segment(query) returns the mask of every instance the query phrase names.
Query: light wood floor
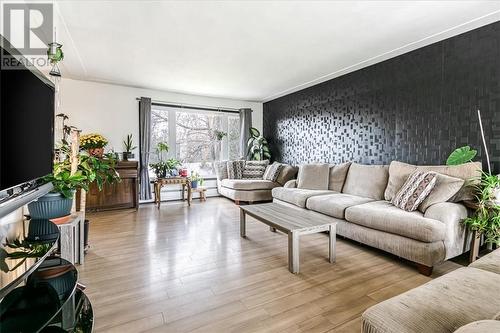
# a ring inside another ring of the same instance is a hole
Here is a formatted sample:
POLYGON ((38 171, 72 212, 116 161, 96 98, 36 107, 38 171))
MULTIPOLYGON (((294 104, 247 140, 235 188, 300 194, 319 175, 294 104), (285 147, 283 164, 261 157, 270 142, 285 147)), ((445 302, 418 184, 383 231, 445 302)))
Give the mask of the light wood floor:
MULTIPOLYGON (((322 234, 301 237, 301 274, 293 275, 287 269, 287 236, 270 232, 268 227, 249 217, 247 223, 247 240, 239 237, 239 209, 231 201, 221 198, 210 198, 204 203, 194 202, 190 208, 182 202, 163 203, 160 211, 152 205, 144 205, 137 211, 120 211, 89 214, 91 246, 84 265, 79 267, 80 279, 86 286, 96 314, 95 328, 97 332, 345 332, 360 332, 360 314, 371 305, 427 282, 431 278, 418 274, 415 268, 398 258, 343 239, 337 239, 337 263, 328 264, 328 237, 322 234)), ((460 266, 452 262, 447 262, 435 268, 433 278, 460 266)))

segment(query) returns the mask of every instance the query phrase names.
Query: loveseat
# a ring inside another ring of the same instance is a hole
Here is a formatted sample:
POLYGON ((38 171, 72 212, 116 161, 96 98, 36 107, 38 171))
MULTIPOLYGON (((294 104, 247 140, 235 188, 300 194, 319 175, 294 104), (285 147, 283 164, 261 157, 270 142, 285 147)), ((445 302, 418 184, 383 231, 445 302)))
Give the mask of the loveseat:
MULTIPOLYGON (((283 186, 288 180, 295 178, 299 168, 284 164, 282 164, 274 182, 273 180, 263 179, 263 176, 255 178, 246 178, 244 173, 237 178, 233 178, 227 171, 228 165, 231 161, 221 161, 216 164, 217 186, 219 194, 232 200, 237 204, 244 202, 252 203, 272 200, 272 189, 283 186)), ((243 169, 247 162, 242 161, 243 169)), ((269 168, 273 166, 271 165, 266 167, 269 168)))
POLYGON ((500 248, 466 267, 458 269, 411 290, 370 307, 362 314, 362 333, 439 333, 443 332, 472 333, 500 332, 500 248))
POLYGON ((318 164, 300 166, 297 179, 289 181, 282 187, 272 188, 273 201, 278 203, 315 211, 331 217, 337 224, 337 234, 356 241, 388 252, 416 263, 420 273, 430 275, 434 265, 461 254, 469 249, 470 235, 460 222, 469 215, 466 207, 459 202, 473 197, 465 185, 465 180, 480 176, 481 163, 469 163, 457 166, 416 166, 395 161, 388 165, 363 165, 349 162, 328 167, 325 174, 325 165, 318 164), (434 189, 416 211, 406 211, 395 206, 390 202, 409 176, 416 171, 433 171, 439 176, 434 189))

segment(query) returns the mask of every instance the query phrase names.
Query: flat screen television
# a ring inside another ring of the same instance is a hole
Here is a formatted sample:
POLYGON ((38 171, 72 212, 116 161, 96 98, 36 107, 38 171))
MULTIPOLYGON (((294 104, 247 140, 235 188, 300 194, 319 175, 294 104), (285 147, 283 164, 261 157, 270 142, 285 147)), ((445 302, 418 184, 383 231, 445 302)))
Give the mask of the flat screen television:
MULTIPOLYGON (((15 69, 2 63, 0 69, 0 191, 4 191, 40 178, 52 172, 53 164, 54 138, 54 100, 55 92, 54 85, 37 70, 30 66, 24 66, 20 65, 15 69)), ((5 44, 4 38, 0 47, 0 60, 11 59, 14 55, 18 60, 20 55, 16 51, 5 44)))

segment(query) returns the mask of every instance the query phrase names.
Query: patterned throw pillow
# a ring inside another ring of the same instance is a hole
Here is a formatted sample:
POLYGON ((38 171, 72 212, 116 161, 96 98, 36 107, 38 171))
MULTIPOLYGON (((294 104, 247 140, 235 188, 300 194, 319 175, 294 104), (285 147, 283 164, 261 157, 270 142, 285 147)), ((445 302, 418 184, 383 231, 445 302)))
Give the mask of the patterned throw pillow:
POLYGON ((433 172, 426 172, 416 171, 410 175, 404 184, 397 193, 390 203, 394 204, 397 207, 406 211, 415 211, 418 207, 427 197, 433 189, 436 183, 436 174, 433 172))
POLYGON ((285 164, 274 162, 273 164, 269 165, 266 169, 264 174, 263 177, 264 180, 269 180, 273 182, 276 182, 281 172, 285 166, 285 164))
POLYGON ((228 161, 227 163, 227 167, 228 179, 242 179, 243 175, 243 171, 245 164, 245 160, 237 160, 233 161, 228 161))
POLYGON ((245 164, 243 171, 243 179, 263 179, 263 176, 270 161, 266 160, 262 160, 264 161, 246 161, 245 164))

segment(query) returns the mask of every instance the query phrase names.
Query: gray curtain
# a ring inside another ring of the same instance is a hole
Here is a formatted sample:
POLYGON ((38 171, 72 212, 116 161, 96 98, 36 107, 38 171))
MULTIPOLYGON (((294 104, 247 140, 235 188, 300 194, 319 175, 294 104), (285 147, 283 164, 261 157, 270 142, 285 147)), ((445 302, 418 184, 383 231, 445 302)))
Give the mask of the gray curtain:
POLYGON ((152 200, 148 167, 149 163, 150 142, 151 134, 151 99, 146 97, 141 97, 139 104, 139 127, 140 171, 140 200, 152 200))
POLYGON ((242 159, 246 160, 248 156, 247 155, 247 142, 250 136, 250 132, 249 131, 252 126, 252 110, 248 108, 239 109, 240 129, 240 135, 241 133, 240 142, 240 155, 242 159))

